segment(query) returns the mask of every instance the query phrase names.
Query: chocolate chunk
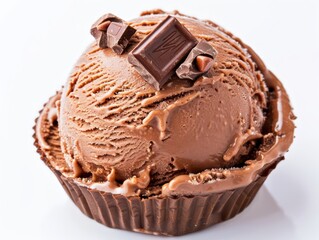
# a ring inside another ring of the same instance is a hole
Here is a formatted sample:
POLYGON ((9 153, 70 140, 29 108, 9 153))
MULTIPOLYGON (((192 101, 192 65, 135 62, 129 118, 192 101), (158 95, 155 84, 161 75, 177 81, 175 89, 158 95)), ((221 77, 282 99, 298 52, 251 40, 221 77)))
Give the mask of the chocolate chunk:
POLYGON ((198 70, 203 73, 207 72, 211 67, 213 63, 213 58, 202 55, 200 55, 196 57, 196 65, 198 70))
POLYGON ((110 13, 108 13, 99 18, 91 27, 91 34, 95 39, 99 39, 100 38, 102 34, 106 32, 107 26, 104 31, 103 29, 102 31, 101 27, 105 22, 109 21, 110 22, 123 22, 123 20, 110 13))
POLYGON ((119 18, 114 15, 109 13, 109 14, 104 15, 93 24, 91 28, 91 33, 97 41, 99 47, 104 48, 111 47, 114 52, 118 54, 122 54, 128 44, 131 37, 136 31, 135 29, 125 24, 123 20, 119 18))
POLYGON ((213 63, 215 57, 217 53, 215 49, 207 42, 205 40, 201 40, 191 51, 184 62, 182 63, 176 71, 177 76, 182 79, 189 79, 194 80, 198 77, 206 73, 211 67, 213 63))
POLYGON ((107 45, 107 34, 105 32, 101 32, 101 33, 97 39, 96 38, 97 43, 100 48, 105 48, 109 47, 107 45))
POLYGON ((118 54, 122 54, 127 46, 129 42, 130 39, 136 31, 135 29, 127 25, 128 24, 112 22, 108 27, 107 30, 107 43, 106 43, 108 47, 112 48, 113 51, 118 54))
POLYGON ((144 79, 158 90, 162 87, 173 74, 178 64, 182 61, 192 48, 196 45, 197 41, 195 37, 174 17, 168 16, 142 41, 137 46, 129 55, 128 61, 132 64, 144 79))
POLYGON ((110 21, 107 21, 103 22, 96 27, 97 30, 100 31, 106 32, 106 31, 108 27, 111 23, 110 21))

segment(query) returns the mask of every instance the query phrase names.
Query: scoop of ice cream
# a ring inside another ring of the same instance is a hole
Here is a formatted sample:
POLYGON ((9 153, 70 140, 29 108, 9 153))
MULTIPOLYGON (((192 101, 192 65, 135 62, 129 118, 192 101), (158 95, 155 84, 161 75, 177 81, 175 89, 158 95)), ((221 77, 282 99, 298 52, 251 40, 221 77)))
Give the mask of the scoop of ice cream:
POLYGON ((94 43, 85 51, 74 68, 63 91, 59 107, 59 129, 61 140, 61 146, 65 159, 74 170, 76 176, 92 174, 94 181, 106 180, 110 172, 118 182, 139 175, 141 171, 150 168, 151 186, 164 183, 178 175, 186 173, 197 173, 206 169, 216 168, 239 167, 252 154, 254 146, 260 137, 264 121, 263 111, 266 107, 267 88, 264 83, 262 74, 256 70, 256 66, 247 52, 237 41, 218 29, 202 21, 179 15, 174 16, 199 40, 204 39, 217 50, 215 61, 208 74, 199 78, 195 81, 183 80, 174 75, 158 92, 144 80, 127 60, 127 54, 157 26, 168 14, 146 15, 128 23, 137 30, 129 47, 124 54, 118 55, 110 49, 101 49, 94 43))

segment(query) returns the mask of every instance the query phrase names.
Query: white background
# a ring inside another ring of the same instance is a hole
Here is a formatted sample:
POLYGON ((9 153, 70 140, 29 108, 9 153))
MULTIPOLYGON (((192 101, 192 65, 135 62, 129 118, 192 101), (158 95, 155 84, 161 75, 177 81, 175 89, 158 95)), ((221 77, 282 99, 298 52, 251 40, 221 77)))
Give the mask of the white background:
POLYGON ((181 12, 204 19, 212 19, 240 37, 260 55, 270 69, 281 79, 289 94, 297 116, 296 139, 285 159, 270 176, 251 205, 241 214, 233 219, 200 232, 184 236, 179 239, 282 239, 318 239, 319 231, 319 159, 318 155, 319 93, 319 3, 315 1, 259 1, 247 0, 189 1, 181 0, 141 1, 62 0, 64 1, 22 0, 0 0, 0 127, 0 174, 1 178, 0 201, 0 239, 77 239, 162 239, 157 237, 110 229, 99 224, 84 216, 71 202, 56 179, 41 161, 33 146, 32 127, 42 104, 64 84, 71 68, 81 53, 93 39, 89 33, 90 25, 104 13, 111 12, 127 20, 135 17, 143 10, 158 8, 169 10, 179 9, 181 12))

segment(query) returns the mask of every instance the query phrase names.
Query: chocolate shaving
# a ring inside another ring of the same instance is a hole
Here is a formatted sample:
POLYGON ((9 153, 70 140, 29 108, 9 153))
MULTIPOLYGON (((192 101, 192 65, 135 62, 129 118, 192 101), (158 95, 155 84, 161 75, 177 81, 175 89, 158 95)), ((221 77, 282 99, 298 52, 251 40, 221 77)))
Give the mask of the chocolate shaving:
POLYGON ((176 71, 177 76, 182 79, 186 79, 195 80, 195 79, 209 71, 214 61, 214 59, 217 53, 215 49, 207 42, 205 40, 201 40, 191 51, 184 62, 182 63, 176 71))
POLYGON ((195 37, 174 17, 168 16, 142 41, 137 46, 129 55, 128 61, 132 64, 144 79, 146 81, 152 85, 155 89, 159 90, 169 79, 174 73, 176 68, 194 46, 196 45, 197 41, 195 37))

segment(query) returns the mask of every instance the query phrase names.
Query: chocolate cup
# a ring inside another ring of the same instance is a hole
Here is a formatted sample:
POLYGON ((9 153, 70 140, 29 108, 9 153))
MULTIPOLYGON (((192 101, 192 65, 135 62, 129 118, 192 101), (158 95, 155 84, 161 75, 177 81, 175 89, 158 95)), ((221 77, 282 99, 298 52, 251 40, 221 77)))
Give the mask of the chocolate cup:
POLYGON ((138 232, 159 235, 176 236, 197 231, 208 227, 215 224, 232 218, 246 208, 251 202, 267 177, 261 177, 247 186, 229 191, 211 194, 207 196, 184 197, 170 198, 160 198, 154 197, 146 199, 142 199, 138 197, 126 197, 122 195, 106 193, 93 190, 77 185, 71 180, 64 177, 60 172, 53 170, 53 171, 72 200, 85 215, 109 227, 138 232))
MULTIPOLYGON (((249 185, 242 187, 217 193, 211 193, 208 195, 204 195, 189 197, 184 196, 176 197, 166 197, 156 196, 148 198, 132 197, 127 197, 123 195, 104 192, 87 188, 76 183, 73 178, 67 177, 51 165, 39 143, 35 133, 34 135, 36 148, 41 157, 44 162, 55 175, 71 199, 80 210, 87 216, 108 227, 149 234, 157 235, 176 236, 197 231, 208 227, 220 222, 225 221, 235 216, 247 207, 255 197, 258 191, 271 171, 275 168, 277 164, 282 158, 277 159, 267 166, 264 167, 256 181, 251 182, 249 185)), ((40 123, 36 119, 36 125, 40 123)))

